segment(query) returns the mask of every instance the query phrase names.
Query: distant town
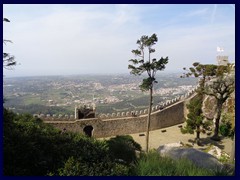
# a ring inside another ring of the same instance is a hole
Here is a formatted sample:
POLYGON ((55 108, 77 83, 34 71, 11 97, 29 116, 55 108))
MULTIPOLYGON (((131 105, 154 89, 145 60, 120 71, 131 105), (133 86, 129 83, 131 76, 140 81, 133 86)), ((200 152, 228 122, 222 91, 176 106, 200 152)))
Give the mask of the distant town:
MULTIPOLYGON (((16 112, 22 113, 24 112, 33 114, 40 113, 48 113, 52 114, 59 113, 74 114, 74 106, 88 105, 95 104, 97 108, 97 113, 110 113, 125 110, 131 110, 140 108, 144 108, 148 106, 148 92, 142 92, 139 87, 143 77, 140 77, 127 74, 120 75, 90 75, 68 76, 25 77, 11 78, 5 78, 3 87, 5 103, 5 107, 6 107, 16 112)), ((197 79, 193 78, 180 78, 180 73, 165 73, 157 76, 157 82, 154 86, 154 104, 157 104, 161 102, 181 95, 193 89, 197 83, 197 79)))

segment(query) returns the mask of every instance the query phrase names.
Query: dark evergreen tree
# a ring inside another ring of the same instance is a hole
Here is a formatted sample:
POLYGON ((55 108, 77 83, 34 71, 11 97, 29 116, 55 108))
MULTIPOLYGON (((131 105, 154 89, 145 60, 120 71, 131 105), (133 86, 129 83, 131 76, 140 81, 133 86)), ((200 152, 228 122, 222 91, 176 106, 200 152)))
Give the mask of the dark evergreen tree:
POLYGON ((196 134, 196 143, 199 144, 200 137, 200 133, 204 133, 206 132, 204 131, 209 129, 210 121, 206 120, 204 122, 204 117, 202 111, 202 99, 203 101, 202 95, 198 94, 197 95, 197 96, 190 100, 190 102, 187 106, 187 107, 189 111, 188 116, 187 114, 186 126, 181 129, 181 132, 184 133, 188 133, 193 134, 195 130, 196 134))

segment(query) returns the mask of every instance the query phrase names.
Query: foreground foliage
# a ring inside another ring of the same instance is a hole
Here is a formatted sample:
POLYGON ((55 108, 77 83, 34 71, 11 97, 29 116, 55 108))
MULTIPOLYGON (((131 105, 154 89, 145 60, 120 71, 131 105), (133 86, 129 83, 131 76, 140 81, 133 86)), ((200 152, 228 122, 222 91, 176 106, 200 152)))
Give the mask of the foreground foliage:
POLYGON ((123 161, 128 164, 132 164, 131 163, 136 161, 137 159, 137 157, 135 151, 141 151, 141 146, 137 143, 134 140, 131 136, 127 135, 123 136, 117 136, 108 140, 107 143, 109 147, 110 151, 110 155, 113 159, 114 158, 119 161, 123 161))
POLYGON ((81 175, 127 175, 131 167, 115 161, 115 157, 110 156, 108 145, 106 141, 101 141, 81 135, 72 133, 64 133, 48 125, 43 123, 41 119, 35 118, 30 115, 17 115, 4 109, 4 146, 3 150, 4 156, 4 175, 47 175, 62 175, 66 176, 81 175))
POLYGON ((215 172, 197 167, 186 160, 180 160, 176 161, 169 158, 162 158, 157 152, 153 151, 146 154, 140 153, 140 157, 136 157, 136 150, 141 151, 141 146, 133 140, 132 136, 119 136, 106 140, 98 140, 74 133, 64 133, 42 122, 42 120, 26 114, 18 115, 4 109, 4 115, 3 158, 4 156, 3 172, 5 176, 93 176, 128 176, 132 175, 139 176, 173 176, 214 175, 232 175, 226 172, 215 172))
POLYGON ((207 169, 198 167, 188 160, 186 159, 174 160, 170 158, 166 157, 161 157, 158 152, 154 151, 151 151, 147 154, 145 154, 140 158, 136 167, 136 175, 143 176, 216 176, 221 175, 219 176, 229 175, 233 175, 225 170, 221 171, 214 171, 207 169))
POLYGON ((220 134, 225 137, 231 137, 229 138, 233 139, 235 129, 234 129, 232 124, 230 120, 233 117, 231 117, 232 115, 228 113, 226 113, 222 115, 221 124, 220 122, 219 130, 220 134))

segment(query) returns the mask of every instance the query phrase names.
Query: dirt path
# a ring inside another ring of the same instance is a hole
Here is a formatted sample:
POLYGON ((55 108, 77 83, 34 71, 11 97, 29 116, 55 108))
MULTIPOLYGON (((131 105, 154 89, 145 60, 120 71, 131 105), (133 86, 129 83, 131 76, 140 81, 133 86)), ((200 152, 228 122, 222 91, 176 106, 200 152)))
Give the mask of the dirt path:
MULTIPOLYGON (((218 142, 214 141, 213 141, 209 138, 212 136, 207 136, 206 134, 202 134, 200 135, 202 142, 203 146, 199 146, 196 144, 194 144, 190 141, 194 139, 196 135, 194 134, 182 134, 179 127, 179 125, 184 125, 185 124, 180 124, 178 125, 169 127, 167 128, 160 129, 158 130, 150 131, 149 136, 149 149, 153 149, 153 148, 157 149, 160 145, 163 145, 169 143, 183 142, 184 144, 188 144, 193 145, 194 148, 202 150, 207 148, 210 144, 217 146, 224 151, 229 154, 231 153, 232 144, 232 140, 228 138, 225 138, 218 142), (163 130, 167 130, 165 132, 161 131, 163 130)), ((143 150, 145 149, 146 145, 146 137, 141 135, 146 133, 142 132, 144 133, 130 134, 134 139, 137 142, 141 145, 143 150)))
MULTIPOLYGON (((179 124, 179 125, 173 126, 166 128, 161 129, 152 131, 150 131, 149 136, 149 149, 153 149, 153 148, 157 149, 160 145, 163 145, 169 143, 183 142, 185 144, 193 145, 194 148, 202 150, 206 149, 210 144, 217 146, 228 154, 232 153, 231 152, 232 144, 232 140, 228 138, 225 138, 218 142, 213 141, 209 138, 212 136, 207 136, 206 134, 202 134, 200 135, 202 142, 203 146, 198 146, 197 144, 193 144, 190 140, 194 140, 196 135, 194 134, 182 134, 179 127, 181 125, 184 126, 184 124, 179 124), (167 130, 163 133, 162 130, 167 130)), ((143 150, 145 150, 146 144, 146 139, 145 132, 141 132, 143 133, 130 134, 134 139, 137 142, 141 145, 143 150)), ((104 138, 106 139, 108 139, 109 138, 104 138)), ((99 138, 102 139, 104 139, 103 138, 99 138)))

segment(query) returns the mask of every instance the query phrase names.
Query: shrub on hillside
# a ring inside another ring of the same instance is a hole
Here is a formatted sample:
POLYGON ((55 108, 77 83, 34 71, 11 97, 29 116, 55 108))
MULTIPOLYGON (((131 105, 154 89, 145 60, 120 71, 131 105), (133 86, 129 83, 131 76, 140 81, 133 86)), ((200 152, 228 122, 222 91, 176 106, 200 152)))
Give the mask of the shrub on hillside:
POLYGON ((89 164, 85 162, 81 162, 81 160, 72 158, 74 157, 70 157, 66 162, 64 166, 64 167, 59 169, 59 173, 54 175, 65 176, 118 176, 129 175, 129 168, 125 165, 120 164, 113 162, 108 159, 107 159, 104 161, 97 163, 89 164))
POLYGON ((117 136, 110 139, 107 142, 109 149, 110 156, 117 161, 121 161, 122 160, 128 164, 135 162, 137 158, 136 153, 136 151, 141 151, 141 145, 134 141, 134 139, 129 135, 125 135, 123 136, 117 136))
POLYGON ((231 115, 229 114, 224 114, 222 117, 221 123, 219 127, 219 131, 222 136, 227 137, 233 137, 234 131, 233 127, 232 129, 232 124, 230 120, 231 119, 231 115))
POLYGON ((59 136, 59 131, 44 123, 39 119, 26 114, 22 115, 17 115, 4 109, 4 132, 3 143, 4 171, 4 175, 45 175, 48 170, 52 170, 61 164, 61 161, 65 158, 61 155, 64 152, 63 143, 69 141, 69 138, 65 137, 59 136))

